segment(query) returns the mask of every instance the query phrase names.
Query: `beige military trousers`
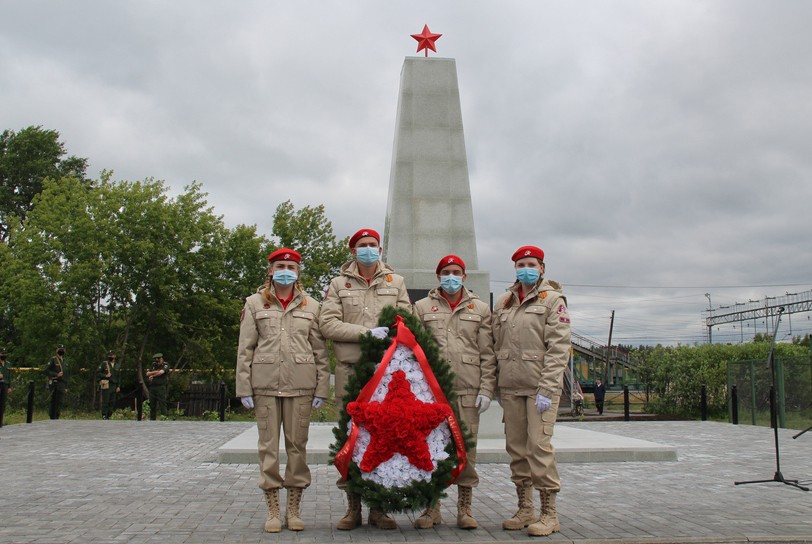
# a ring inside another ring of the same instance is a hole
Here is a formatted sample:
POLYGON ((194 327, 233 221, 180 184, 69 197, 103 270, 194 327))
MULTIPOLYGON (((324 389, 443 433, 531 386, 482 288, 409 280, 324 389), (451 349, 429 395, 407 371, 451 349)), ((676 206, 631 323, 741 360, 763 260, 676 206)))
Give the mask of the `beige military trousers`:
POLYGON ((476 399, 476 395, 459 395, 456 402, 459 416, 466 426, 471 435, 474 442, 474 446, 466 452, 467 461, 465 467, 455 483, 459 486, 468 487, 477 487, 479 480, 476 470, 476 463, 477 451, 476 446, 480 417, 478 410, 475 405, 476 399))
POLYGON ((554 398, 550 408, 539 414, 535 406, 535 396, 502 396, 506 442, 506 449, 510 456, 511 479, 515 485, 523 487, 531 485, 537 489, 544 489, 556 492, 560 490, 560 480, 555 458, 555 452, 551 442, 560 397, 554 398))
POLYGON ((262 396, 256 395, 255 400, 255 412, 259 433, 258 449, 260 468, 259 487, 264 490, 277 489, 281 487, 307 488, 311 482, 311 476, 306 457, 312 399, 311 396, 282 397, 262 396), (285 449, 287 460, 284 479, 280 476, 279 464, 280 426, 284 429, 285 449))

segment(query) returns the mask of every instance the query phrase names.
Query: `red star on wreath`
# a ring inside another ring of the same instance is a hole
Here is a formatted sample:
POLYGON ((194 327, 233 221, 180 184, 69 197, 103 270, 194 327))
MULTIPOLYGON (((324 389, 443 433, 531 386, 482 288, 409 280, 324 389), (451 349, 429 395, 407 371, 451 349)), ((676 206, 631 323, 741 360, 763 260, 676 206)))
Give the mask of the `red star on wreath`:
POLYGON ((431 403, 424 403, 418 400, 412 392, 404 372, 399 370, 393 373, 385 399, 381 402, 350 402, 346 410, 356 423, 363 425, 370 433, 371 439, 360 465, 360 469, 365 472, 370 472, 397 453, 404 455, 417 468, 428 471, 434 470, 426 438, 440 423, 448 418, 452 412, 449 404, 431 403))
POLYGON ((425 56, 428 57, 428 50, 430 49, 436 53, 436 50, 434 42, 442 36, 442 34, 431 33, 427 25, 424 25, 424 28, 421 34, 414 34, 410 36, 418 41, 417 53, 425 49, 425 56))

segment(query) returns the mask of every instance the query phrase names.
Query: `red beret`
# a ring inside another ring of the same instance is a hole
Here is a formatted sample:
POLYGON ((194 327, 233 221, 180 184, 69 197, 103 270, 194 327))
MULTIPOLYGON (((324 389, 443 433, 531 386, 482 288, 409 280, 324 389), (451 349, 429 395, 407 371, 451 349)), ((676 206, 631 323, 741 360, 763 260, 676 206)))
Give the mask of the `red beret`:
POLYGON ((447 255, 441 259, 437 266, 436 270, 436 274, 439 274, 442 269, 451 264, 455 264, 461 267, 464 273, 466 267, 464 261, 459 257, 455 255, 447 255))
POLYGON ((271 262, 278 260, 285 260, 294 261, 297 263, 301 263, 301 255, 294 250, 287 248, 281 248, 271 253, 268 257, 268 261, 271 262))
POLYGON ((367 237, 374 237, 380 245, 380 236, 377 231, 370 229, 361 229, 354 234, 350 239, 349 244, 350 249, 354 248, 356 243, 360 238, 367 237))
POLYGON ((544 259, 544 252, 539 248, 535 246, 522 246, 513 253, 512 257, 512 261, 516 262, 518 260, 527 257, 534 257, 540 259, 542 262, 544 259))

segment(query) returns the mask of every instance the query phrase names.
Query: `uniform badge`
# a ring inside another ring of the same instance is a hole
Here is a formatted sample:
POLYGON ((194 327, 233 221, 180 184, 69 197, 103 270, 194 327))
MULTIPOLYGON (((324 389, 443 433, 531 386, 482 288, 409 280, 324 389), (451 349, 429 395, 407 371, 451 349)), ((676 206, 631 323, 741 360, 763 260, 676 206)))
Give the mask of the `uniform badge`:
POLYGON ((439 310, 440 309, 436 306, 432 306, 431 309, 432 312, 438 312, 439 310))
POLYGON ((345 288, 351 288, 352 286, 350 282, 346 282, 345 284, 345 288))
POLYGON ((267 303, 265 304, 264 304, 263 308, 266 309, 270 309, 271 305, 267 303))
POLYGON ((544 300, 547 296, 547 292, 546 291, 542 291, 539 295, 540 299, 544 300))
POLYGON ((563 323, 569 324, 571 321, 569 317, 565 317, 561 316, 559 320, 562 324, 563 323))
POLYGON ((476 306, 472 303, 468 305, 467 308, 473 310, 475 307, 476 306))
POLYGON ((567 313, 567 309, 565 305, 564 304, 560 304, 557 309, 557 313, 560 314, 565 314, 567 313))
POLYGON ((386 280, 387 282, 391 282, 392 280, 392 276, 391 274, 387 274, 386 276, 386 280))

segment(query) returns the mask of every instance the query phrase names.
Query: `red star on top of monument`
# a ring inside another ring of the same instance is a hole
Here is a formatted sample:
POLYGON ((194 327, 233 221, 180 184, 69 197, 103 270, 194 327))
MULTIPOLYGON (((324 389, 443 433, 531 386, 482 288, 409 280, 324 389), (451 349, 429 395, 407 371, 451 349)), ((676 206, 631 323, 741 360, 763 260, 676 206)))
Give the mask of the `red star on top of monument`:
POLYGON ((428 57, 428 50, 430 49, 436 53, 436 50, 434 42, 442 36, 442 34, 431 33, 427 25, 424 25, 424 28, 421 34, 414 34, 410 36, 418 41, 417 53, 425 49, 425 56, 428 57))
POLYGON ((449 404, 431 403, 424 403, 416 398, 412 391, 403 371, 397 370, 392 376, 384 402, 350 402, 346 410, 356 423, 363 425, 370 433, 371 439, 360 465, 361 470, 368 473, 397 453, 404 455, 411 464, 422 470, 433 471, 434 469, 427 443, 427 435, 452 414, 449 404))

